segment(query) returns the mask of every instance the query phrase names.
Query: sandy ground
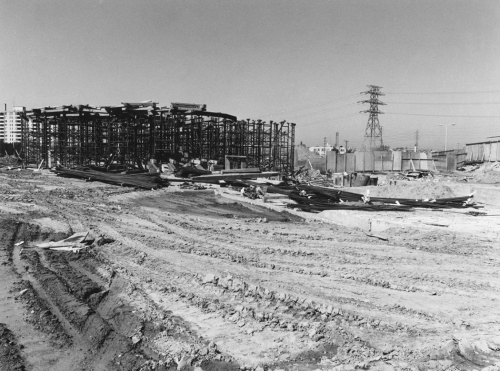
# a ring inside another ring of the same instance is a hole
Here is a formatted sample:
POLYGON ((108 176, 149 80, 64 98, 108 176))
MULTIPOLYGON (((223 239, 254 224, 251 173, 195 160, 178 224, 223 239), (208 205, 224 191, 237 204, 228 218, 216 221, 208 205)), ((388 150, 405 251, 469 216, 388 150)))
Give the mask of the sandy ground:
MULTIPOLYGON (((0 322, 9 353, 0 354, 0 364, 4 369, 53 370, 239 370, 331 370, 378 369, 441 370, 495 370, 500 361, 500 243, 500 208, 489 203, 483 210, 489 216, 470 216, 461 211, 441 212, 418 210, 411 213, 373 213, 346 211, 332 215, 287 211, 277 203, 244 200, 233 190, 182 191, 174 187, 157 191, 138 191, 114 186, 19 172, 0 172, 1 280, 0 322), (81 254, 53 252, 36 248, 37 241, 58 240, 74 232, 88 230, 95 241, 81 254), (384 240, 366 235, 377 234, 384 240)), ((408 185, 375 190, 389 196, 423 196, 434 191, 445 197, 463 194, 463 183, 442 185, 408 185)), ((489 185, 488 198, 498 189, 489 185)))

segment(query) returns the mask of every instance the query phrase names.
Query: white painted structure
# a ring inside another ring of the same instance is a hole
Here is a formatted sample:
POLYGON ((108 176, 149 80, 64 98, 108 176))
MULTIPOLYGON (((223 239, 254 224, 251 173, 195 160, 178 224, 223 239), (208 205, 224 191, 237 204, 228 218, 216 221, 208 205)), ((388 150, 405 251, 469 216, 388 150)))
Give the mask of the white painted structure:
POLYGON ((319 146, 309 147, 309 151, 311 152, 315 152, 322 156, 325 156, 327 151, 331 151, 333 148, 333 146, 327 143, 326 142, 326 146, 319 146))
POLYGON ((0 112, 0 140, 2 140, 6 143, 12 143, 21 142, 21 118, 20 113, 24 111, 26 107, 18 106, 14 106, 13 111, 6 111, 0 112))

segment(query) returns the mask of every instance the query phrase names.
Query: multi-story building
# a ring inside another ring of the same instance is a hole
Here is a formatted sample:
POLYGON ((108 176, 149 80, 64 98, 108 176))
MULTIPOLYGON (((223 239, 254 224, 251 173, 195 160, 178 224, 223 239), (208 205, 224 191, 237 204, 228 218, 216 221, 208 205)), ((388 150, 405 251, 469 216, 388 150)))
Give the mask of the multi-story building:
POLYGON ((0 113, 0 142, 2 139, 4 143, 16 143, 21 142, 21 118, 20 113, 25 111, 25 107, 19 106, 14 106, 12 111, 7 111, 7 109, 0 113))
MULTIPOLYGON (((0 142, 4 143, 4 137, 5 127, 4 129, 5 123, 4 125, 5 119, 5 112, 1 111, 0 112, 0 142)), ((1 157, 1 153, 0 155, 1 157)))

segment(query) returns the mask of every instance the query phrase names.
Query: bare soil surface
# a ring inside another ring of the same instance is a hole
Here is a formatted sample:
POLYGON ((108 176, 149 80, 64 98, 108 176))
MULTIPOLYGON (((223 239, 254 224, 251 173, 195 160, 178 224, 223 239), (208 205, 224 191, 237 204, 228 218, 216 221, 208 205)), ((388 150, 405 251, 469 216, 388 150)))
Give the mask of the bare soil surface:
MULTIPOLYGON (((496 370, 500 364, 500 273, 499 217, 475 217, 466 214, 417 210, 408 216, 380 213, 374 217, 390 225, 383 231, 388 241, 368 236, 361 226, 348 227, 325 221, 317 215, 290 211, 258 201, 243 200, 234 190, 174 191, 139 191, 115 186, 20 172, 2 172, 0 180, 0 370, 311 370, 398 369, 407 370, 496 370), (89 231, 94 243, 79 253, 37 249, 36 243, 61 239, 79 231, 89 231)), ((345 218, 366 218, 366 213, 351 211, 345 218)), ((433 187, 434 191, 443 195, 455 192, 451 189, 433 187)), ((500 215, 497 209, 487 207, 481 211, 500 215)))

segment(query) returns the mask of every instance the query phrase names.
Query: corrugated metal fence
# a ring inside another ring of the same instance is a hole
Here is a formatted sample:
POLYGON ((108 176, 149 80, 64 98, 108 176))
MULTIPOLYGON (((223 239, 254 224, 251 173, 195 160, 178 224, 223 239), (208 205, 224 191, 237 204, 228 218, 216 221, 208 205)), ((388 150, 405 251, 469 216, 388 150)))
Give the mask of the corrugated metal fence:
POLYGON ((432 152, 432 158, 437 170, 442 171, 454 171, 457 167, 461 166, 465 163, 466 159, 466 153, 461 149, 459 150, 453 150, 436 152, 432 152))
POLYGON ((309 160, 296 161, 295 166, 298 167, 311 164, 314 169, 318 169, 322 171, 330 170, 335 173, 346 172, 398 171, 418 169, 427 170, 433 170, 432 159, 429 159, 426 153, 412 152, 381 151, 365 152, 360 152, 341 154, 332 151, 327 153, 326 158, 313 158, 309 160))
POLYGON ((489 142, 484 142, 478 143, 466 144, 466 150, 467 158, 466 156, 467 161, 471 162, 478 161, 476 162, 493 161, 500 161, 500 145, 499 141, 491 141, 489 142))

